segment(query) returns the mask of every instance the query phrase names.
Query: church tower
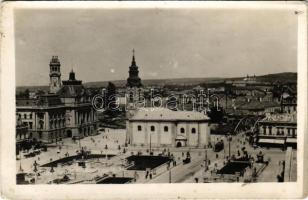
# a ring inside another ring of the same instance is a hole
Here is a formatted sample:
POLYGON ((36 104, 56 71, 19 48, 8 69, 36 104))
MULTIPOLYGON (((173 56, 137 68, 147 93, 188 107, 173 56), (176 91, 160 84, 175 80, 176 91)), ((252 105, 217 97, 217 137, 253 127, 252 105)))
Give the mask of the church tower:
POLYGON ((49 92, 52 93, 56 93, 61 87, 61 77, 60 66, 61 66, 60 62, 58 58, 58 56, 52 56, 52 58, 49 65, 50 69, 50 74, 49 72, 50 80, 50 85, 49 83, 50 88, 49 92))
POLYGON ((131 65, 129 68, 129 76, 127 80, 126 87, 126 119, 127 117, 126 123, 127 127, 126 142, 128 144, 130 144, 132 140, 132 135, 131 131, 132 129, 129 124, 128 121, 131 117, 133 117, 137 108, 136 104, 141 100, 141 96, 143 96, 143 89, 140 77, 139 76, 139 72, 137 64, 136 66, 135 56, 135 52, 133 49, 133 53, 131 65))
POLYGON ((127 100, 129 104, 137 102, 143 94, 143 92, 141 80, 139 77, 139 72, 137 64, 136 66, 135 56, 135 52, 133 49, 133 53, 131 65, 129 68, 129 76, 127 80, 126 88, 127 100))
POLYGON ((126 86, 129 87, 138 87, 138 88, 142 86, 141 81, 141 79, 139 77, 139 72, 137 64, 136 66, 135 56, 135 52, 133 49, 133 54, 131 66, 129 68, 129 77, 128 77, 126 86))

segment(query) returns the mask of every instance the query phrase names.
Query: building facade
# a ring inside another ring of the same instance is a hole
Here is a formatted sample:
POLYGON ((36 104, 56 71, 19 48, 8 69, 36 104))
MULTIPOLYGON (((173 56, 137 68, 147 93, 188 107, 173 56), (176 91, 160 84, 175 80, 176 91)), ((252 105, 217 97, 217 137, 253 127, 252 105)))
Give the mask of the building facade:
POLYGON ((28 138, 34 138, 40 141, 48 143, 56 142, 66 137, 81 138, 85 136, 97 134, 97 124, 96 126, 97 121, 96 114, 91 104, 91 96, 83 86, 81 81, 75 80, 75 73, 72 71, 69 76, 69 79, 59 84, 58 80, 61 80, 60 63, 57 56, 53 56, 50 63, 50 88, 48 94, 41 94, 34 98, 30 98, 16 99, 16 116, 22 120, 24 124, 28 126, 29 136, 28 138))
POLYGON ((16 116, 16 142, 17 144, 23 141, 28 139, 29 137, 28 125, 22 122, 21 117, 22 116, 16 116))
POLYGON ((166 108, 148 108, 146 109, 141 109, 136 111, 130 119, 128 119, 127 134, 127 143, 134 145, 160 147, 195 147, 204 148, 209 142, 209 137, 210 131, 208 123, 209 119, 207 116, 201 113, 192 111, 173 111, 166 108))
POLYGON ((296 112, 292 112, 294 113, 272 114, 268 114, 265 118, 258 122, 258 129, 257 136, 256 141, 257 139, 257 144, 262 145, 273 147, 274 146, 284 147, 289 146, 296 148, 297 140, 297 127, 296 112))

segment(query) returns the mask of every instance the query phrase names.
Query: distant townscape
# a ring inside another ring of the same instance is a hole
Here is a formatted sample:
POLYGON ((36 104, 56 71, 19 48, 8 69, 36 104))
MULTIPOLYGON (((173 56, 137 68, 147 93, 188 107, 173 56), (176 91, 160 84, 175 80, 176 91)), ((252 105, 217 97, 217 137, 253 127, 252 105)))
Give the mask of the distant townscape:
POLYGON ((227 182, 285 182, 296 181, 297 168, 297 73, 285 73, 256 76, 254 73, 232 78, 193 78, 154 80, 144 80, 138 75, 143 66, 138 67, 134 50, 129 70, 127 80, 108 81, 83 83, 78 78, 78 69, 72 70, 67 77, 61 73, 61 62, 59 56, 52 56, 49 65, 49 86, 25 86, 16 88, 16 184, 129 184, 140 183, 204 183, 227 182))

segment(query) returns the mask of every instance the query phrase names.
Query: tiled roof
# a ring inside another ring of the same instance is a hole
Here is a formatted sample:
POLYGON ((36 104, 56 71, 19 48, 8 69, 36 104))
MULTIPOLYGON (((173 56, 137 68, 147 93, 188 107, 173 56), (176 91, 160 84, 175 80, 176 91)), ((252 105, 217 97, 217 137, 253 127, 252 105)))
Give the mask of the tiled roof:
POLYGON ((261 101, 263 102, 257 101, 253 101, 249 102, 238 107, 238 109, 247 110, 264 109, 272 107, 278 107, 280 106, 279 103, 270 101, 261 101))
POLYGON ((57 94, 62 97, 77 97, 82 96, 86 94, 85 89, 82 85, 64 85, 58 92, 57 94))
POLYGON ((265 118, 260 121, 267 122, 297 122, 297 114, 295 111, 294 113, 290 113, 276 114, 267 114, 265 118))
POLYGON ((54 94, 43 94, 45 95, 41 95, 36 99, 29 99, 31 98, 25 99, 16 99, 16 106, 20 107, 25 106, 29 107, 42 106, 61 106, 62 104, 62 103, 58 95, 54 94))
POLYGON ((149 120, 150 121, 156 121, 154 120, 161 121, 198 121, 209 120, 208 116, 202 113, 194 111, 173 111, 166 108, 143 108, 139 110, 135 113, 135 115, 129 120, 134 121, 138 121, 140 120, 145 121, 149 120))

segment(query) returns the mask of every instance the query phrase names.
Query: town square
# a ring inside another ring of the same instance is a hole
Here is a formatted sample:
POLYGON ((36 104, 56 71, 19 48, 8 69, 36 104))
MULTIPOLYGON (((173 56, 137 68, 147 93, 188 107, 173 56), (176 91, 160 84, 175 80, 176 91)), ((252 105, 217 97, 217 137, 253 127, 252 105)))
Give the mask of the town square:
POLYGON ((10 103, 14 103, 14 142, 11 146, 14 156, 16 175, 16 184, 22 187, 26 185, 119 184, 148 184, 167 183, 171 186, 185 183, 211 185, 223 183, 286 183, 298 183, 302 160, 299 156, 303 129, 298 128, 301 109, 298 102, 302 102, 299 84, 300 76, 297 51, 298 28, 297 15, 293 10, 272 10, 251 9, 247 10, 225 9, 152 8, 146 9, 128 8, 106 9, 36 9, 17 9, 14 14, 15 54, 15 91, 10 103))

